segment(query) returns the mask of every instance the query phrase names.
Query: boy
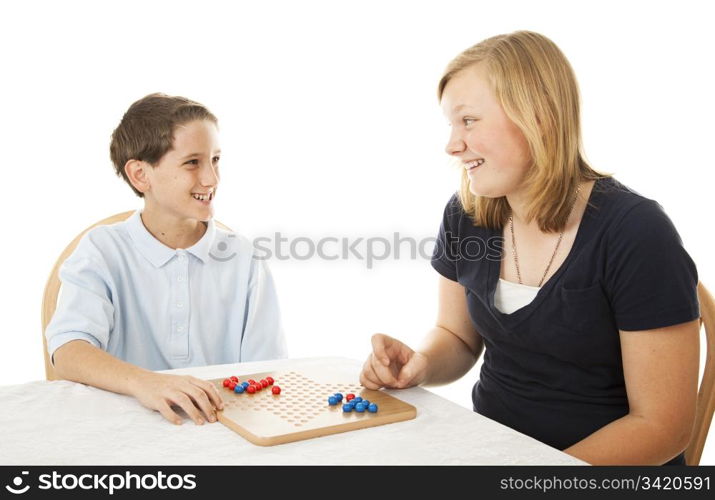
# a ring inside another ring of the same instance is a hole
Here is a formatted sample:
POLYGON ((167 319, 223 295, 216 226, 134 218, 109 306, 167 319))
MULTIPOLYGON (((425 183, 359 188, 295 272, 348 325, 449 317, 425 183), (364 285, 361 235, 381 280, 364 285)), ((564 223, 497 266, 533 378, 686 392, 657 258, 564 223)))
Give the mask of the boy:
POLYGON ((221 397, 210 383, 193 377, 154 373, 154 370, 287 357, 274 285, 265 262, 254 257, 252 244, 242 237, 216 227, 212 218, 219 177, 220 152, 216 117, 200 104, 181 97, 153 93, 132 104, 111 137, 110 154, 116 171, 144 201, 144 208, 120 224, 97 227, 85 235, 59 272, 63 285, 56 312, 46 330, 48 350, 59 377, 137 398, 144 406, 159 411, 167 420, 180 425, 181 419, 171 406, 179 406, 198 424, 216 421, 215 408, 222 409, 221 397))

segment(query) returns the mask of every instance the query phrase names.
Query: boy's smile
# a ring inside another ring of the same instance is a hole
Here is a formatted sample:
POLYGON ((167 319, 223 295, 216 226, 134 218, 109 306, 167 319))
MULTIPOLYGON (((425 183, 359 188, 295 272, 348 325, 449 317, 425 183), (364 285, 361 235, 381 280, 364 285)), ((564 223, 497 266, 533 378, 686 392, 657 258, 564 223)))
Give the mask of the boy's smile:
POLYGON ((209 193, 193 193, 192 196, 197 200, 207 204, 211 202, 213 198, 214 194, 213 190, 208 192, 209 193))

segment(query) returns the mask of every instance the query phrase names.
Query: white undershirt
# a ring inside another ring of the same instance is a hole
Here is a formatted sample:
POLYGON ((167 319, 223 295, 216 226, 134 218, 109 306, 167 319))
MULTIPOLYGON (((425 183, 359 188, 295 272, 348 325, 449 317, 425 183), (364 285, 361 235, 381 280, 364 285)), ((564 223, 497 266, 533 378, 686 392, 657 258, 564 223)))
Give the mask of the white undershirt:
POLYGON ((531 303, 538 293, 541 288, 510 282, 500 278, 497 284, 495 294, 495 307, 501 312, 505 314, 510 314, 519 309, 531 303))

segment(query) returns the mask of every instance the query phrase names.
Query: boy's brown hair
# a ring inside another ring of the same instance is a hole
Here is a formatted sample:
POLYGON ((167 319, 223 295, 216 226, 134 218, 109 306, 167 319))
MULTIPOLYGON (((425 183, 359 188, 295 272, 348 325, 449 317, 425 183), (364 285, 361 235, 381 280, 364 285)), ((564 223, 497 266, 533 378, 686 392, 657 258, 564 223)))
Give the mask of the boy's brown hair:
POLYGON ((140 198, 144 195, 133 187, 128 178, 124 167, 129 160, 140 160, 156 166, 160 160, 173 146, 173 135, 177 126, 197 120, 209 120, 218 125, 218 119, 203 105, 180 96, 170 96, 160 93, 152 93, 132 104, 126 112, 117 128, 112 132, 110 147, 110 155, 116 174, 124 179, 140 198))

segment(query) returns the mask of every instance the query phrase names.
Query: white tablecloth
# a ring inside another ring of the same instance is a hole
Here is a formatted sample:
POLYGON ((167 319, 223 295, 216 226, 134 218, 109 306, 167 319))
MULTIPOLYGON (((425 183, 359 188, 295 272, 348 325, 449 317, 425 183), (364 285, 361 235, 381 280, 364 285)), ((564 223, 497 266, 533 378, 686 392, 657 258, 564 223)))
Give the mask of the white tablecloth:
MULTIPOLYGON (((170 424, 158 413, 145 408, 133 398, 66 381, 40 381, 17 385, 0 387, 0 465, 219 465, 250 464, 259 465, 284 464, 427 465, 432 464, 453 465, 584 465, 581 461, 440 397, 425 389, 415 388, 389 393, 417 407, 417 419, 269 447, 256 446, 219 423, 198 426, 187 420, 180 426, 170 424)), ((357 381, 361 365, 358 361, 341 358, 311 358, 303 359, 221 365, 170 371, 210 379, 265 371, 298 370, 303 366, 334 366, 343 370, 348 378, 357 381)))

